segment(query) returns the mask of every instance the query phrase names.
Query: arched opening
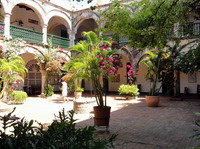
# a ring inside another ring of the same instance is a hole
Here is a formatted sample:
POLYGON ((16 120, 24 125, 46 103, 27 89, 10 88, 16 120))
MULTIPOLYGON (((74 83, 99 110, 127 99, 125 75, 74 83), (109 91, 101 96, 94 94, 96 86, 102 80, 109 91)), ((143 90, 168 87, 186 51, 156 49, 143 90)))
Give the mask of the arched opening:
POLYGON ((76 42, 81 41, 79 40, 83 40, 82 33, 83 31, 87 31, 85 32, 90 31, 95 31, 95 30, 98 26, 94 19, 87 19, 85 20, 81 23, 80 24, 78 27, 76 35, 76 42))
POLYGON ((28 72, 24 80, 24 90, 30 95, 40 94, 41 92, 41 74, 39 65, 36 63, 38 63, 37 60, 30 60, 26 65, 27 70, 28 68, 28 72))
POLYGON ((11 25, 10 28, 12 38, 20 38, 26 41, 37 43, 42 43, 42 23, 43 23, 40 19, 38 15, 39 13, 33 8, 25 4, 17 4, 12 10, 10 22, 11 25))
POLYGON ((50 40, 51 41, 53 46, 57 46, 65 48, 68 47, 69 43, 69 35, 68 33, 66 21, 62 18, 57 16, 52 17, 49 21, 48 26, 48 40, 50 40))

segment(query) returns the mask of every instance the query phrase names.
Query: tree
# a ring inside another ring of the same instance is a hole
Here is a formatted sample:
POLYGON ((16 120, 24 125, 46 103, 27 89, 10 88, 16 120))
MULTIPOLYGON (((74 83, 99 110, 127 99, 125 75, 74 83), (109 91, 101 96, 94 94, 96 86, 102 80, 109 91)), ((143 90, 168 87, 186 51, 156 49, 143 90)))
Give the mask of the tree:
POLYGON ((66 62, 66 57, 69 56, 64 50, 64 49, 57 48, 53 48, 50 43, 49 48, 44 48, 36 49, 37 52, 36 57, 37 60, 41 70, 42 76, 42 91, 40 92, 44 93, 46 92, 45 89, 47 87, 48 83, 48 79, 51 74, 60 74, 61 72, 61 70, 62 64, 66 62), (64 56, 58 53, 62 53, 66 55, 64 56))
POLYGON ((117 71, 119 67, 117 64, 118 63, 116 55, 112 55, 117 51, 111 49, 111 42, 109 41, 104 40, 96 35, 94 32, 90 31, 91 32, 83 32, 83 36, 84 35, 86 39, 85 41, 81 41, 76 45, 72 46, 70 50, 72 51, 76 51, 77 55, 71 58, 69 62, 65 66, 66 70, 69 71, 73 71, 75 72, 74 77, 76 77, 79 79, 91 79, 96 99, 98 106, 106 106, 106 100, 105 102, 103 98, 104 94, 104 91, 102 83, 102 79, 104 78, 108 78, 110 74, 115 74, 117 71))
POLYGON ((20 46, 23 46, 23 42, 20 41, 22 40, 13 40, 11 41, 5 41, 3 42, 4 46, 5 47, 1 46, 0 51, 1 54, 0 59, 0 84, 3 83, 3 85, 2 89, 0 93, 0 97, 1 99, 4 95, 4 98, 8 98, 7 97, 8 92, 13 90, 13 83, 17 83, 24 80, 24 76, 25 76, 27 70, 25 67, 25 63, 23 59, 19 56, 18 55, 18 50, 20 46))
POLYGON ((100 29, 104 32, 111 31, 123 37, 127 37, 129 41, 129 45, 135 47, 133 48, 146 49, 146 48, 151 49, 156 47, 159 48, 163 48, 170 40, 174 40, 173 32, 175 23, 184 23, 186 17, 191 10, 191 8, 183 5, 187 2, 188 3, 192 1, 188 0, 152 0, 154 1, 147 0, 143 0, 136 2, 132 2, 128 1, 127 3, 121 3, 117 0, 115 0, 109 8, 105 11, 101 12, 102 17, 101 22, 106 24, 106 28, 100 29))

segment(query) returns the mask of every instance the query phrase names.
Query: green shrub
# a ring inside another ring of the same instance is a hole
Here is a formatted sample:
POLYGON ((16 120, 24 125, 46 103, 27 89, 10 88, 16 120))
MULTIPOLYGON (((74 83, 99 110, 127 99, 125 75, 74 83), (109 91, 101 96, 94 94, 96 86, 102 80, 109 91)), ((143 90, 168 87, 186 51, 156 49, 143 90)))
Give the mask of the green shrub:
MULTIPOLYGON (((195 121, 196 126, 197 124, 198 129, 194 129, 194 131, 196 134, 191 137, 194 138, 198 141, 200 141, 200 119, 199 119, 195 121)), ((200 144, 196 146, 195 145, 194 149, 200 149, 200 144)), ((198 113, 194 113, 198 116, 200 116, 200 113, 196 112, 198 113)))
POLYGON ((42 95, 42 96, 47 97, 52 96, 54 94, 53 89, 54 91, 54 86, 53 86, 49 84, 45 87, 45 91, 42 95))
POLYGON ((16 102, 20 102, 20 103, 25 101, 28 96, 26 92, 22 91, 13 91, 10 95, 11 100, 12 100, 16 102))
POLYGON ((111 142, 115 139, 116 135, 112 135, 108 140, 102 139, 96 136, 95 130, 95 126, 89 126, 82 128, 77 128, 76 125, 74 118, 73 120, 74 112, 69 110, 68 114, 65 114, 64 109, 62 110, 53 122, 49 125, 46 131, 41 124, 37 127, 34 125, 34 121, 32 120, 29 122, 24 119, 20 119, 12 115, 15 109, 12 112, 4 116, 0 116, 0 120, 2 123, 2 128, 0 131, 0 148, 3 149, 106 149, 109 145, 113 146, 111 142), (7 132, 7 128, 13 128, 13 131, 7 132))
POLYGON ((76 92, 83 92, 84 90, 84 88, 78 87, 76 88, 76 92))
POLYGON ((139 95, 139 91, 138 93, 139 90, 136 85, 131 85, 127 84, 127 85, 122 84, 122 86, 121 84, 118 90, 119 94, 125 94, 135 96, 139 95))

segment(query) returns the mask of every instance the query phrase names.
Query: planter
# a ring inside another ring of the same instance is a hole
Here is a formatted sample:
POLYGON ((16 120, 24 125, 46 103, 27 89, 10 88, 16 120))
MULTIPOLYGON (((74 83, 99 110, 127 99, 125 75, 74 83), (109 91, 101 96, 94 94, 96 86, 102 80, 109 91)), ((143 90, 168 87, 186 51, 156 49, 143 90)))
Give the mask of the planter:
POLYGON ((160 101, 159 96, 146 96, 146 103, 148 107, 157 107, 159 103, 159 99, 160 101))
POLYGON ((130 100, 137 99, 137 96, 126 96, 126 100, 130 100))
POLYGON ((78 99, 82 97, 82 92, 74 92, 74 95, 75 99, 78 99))
POLYGON ((110 106, 103 107, 97 106, 95 106, 93 107, 94 111, 94 125, 97 126, 105 126, 109 127, 110 112, 111 108, 110 106))

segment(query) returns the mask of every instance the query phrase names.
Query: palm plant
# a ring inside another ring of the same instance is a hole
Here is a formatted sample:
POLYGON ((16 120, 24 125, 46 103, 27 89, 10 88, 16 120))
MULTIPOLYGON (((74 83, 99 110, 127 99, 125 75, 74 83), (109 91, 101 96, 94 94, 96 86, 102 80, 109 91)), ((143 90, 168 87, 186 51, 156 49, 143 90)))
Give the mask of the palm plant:
POLYGON ((157 95, 160 89, 160 87, 158 87, 158 81, 159 83, 162 79, 162 75, 161 72, 162 72, 164 68, 162 64, 164 63, 164 59, 163 54, 165 53, 161 50, 157 50, 159 51, 147 51, 145 54, 146 57, 139 63, 141 63, 145 64, 147 66, 146 79, 147 81, 148 79, 151 83, 151 87, 149 93, 150 97, 151 96, 157 95))
MULTIPOLYGON (((105 59, 110 57, 110 59, 115 52, 114 50, 107 48, 112 44, 108 41, 105 41, 97 36, 94 32, 90 31, 91 32, 83 32, 84 37, 85 35, 86 41, 80 41, 77 45, 73 46, 70 50, 77 53, 77 55, 70 60, 68 64, 65 65, 65 69, 68 71, 74 71, 75 73, 74 77, 78 79, 78 80, 85 79, 91 79, 94 89, 94 91, 96 99, 98 106, 106 106, 106 101, 103 100, 104 90, 101 82, 101 78, 106 77, 108 77, 109 73, 110 73, 108 69, 102 69, 101 64, 103 63, 102 60, 106 60, 105 59), (106 43, 105 50, 103 47, 106 43)), ((110 65, 112 65, 111 62, 110 65)))
POLYGON ((24 76, 27 70, 25 67, 25 63, 21 57, 17 56, 15 57, 11 57, 8 59, 4 58, 0 59, 0 72, 1 84, 3 81, 3 87, 0 93, 0 97, 1 99, 3 95, 9 91, 9 87, 11 86, 14 81, 19 80, 23 80, 23 76, 24 76))

